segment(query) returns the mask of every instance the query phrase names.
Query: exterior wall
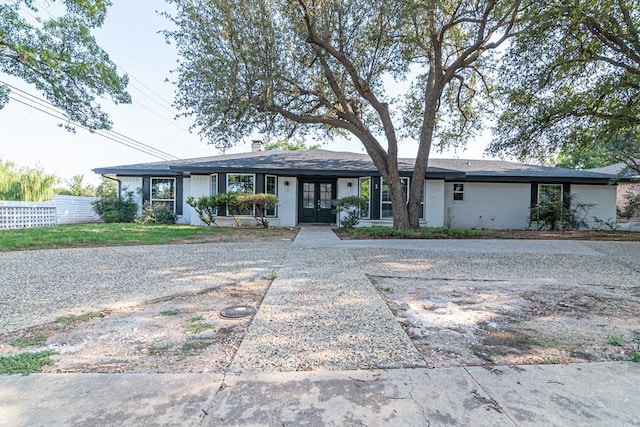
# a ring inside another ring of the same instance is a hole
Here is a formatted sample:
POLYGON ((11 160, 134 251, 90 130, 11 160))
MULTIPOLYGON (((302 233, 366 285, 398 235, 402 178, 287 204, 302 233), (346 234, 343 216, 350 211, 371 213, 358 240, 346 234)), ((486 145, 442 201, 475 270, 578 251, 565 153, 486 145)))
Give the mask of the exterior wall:
MULTIPOLYGON (((359 178, 339 178, 337 181, 337 194, 336 198, 339 199, 349 196, 358 196, 359 188, 358 190, 359 182, 359 178)), ((337 225, 340 225, 340 221, 347 216, 345 213, 341 212, 336 215, 337 225)))
MULTIPOLYGON (((203 196, 207 196, 211 195, 211 175, 192 175, 189 179, 188 192, 186 186, 184 188, 183 212, 185 219, 189 224, 196 225, 205 225, 200 220, 192 207, 186 204, 186 197, 192 196, 196 199, 203 196)), ((185 180, 183 180, 183 186, 185 180)))
POLYGON ((277 218, 269 219, 271 225, 287 227, 292 227, 297 225, 298 213, 298 199, 297 201, 298 187, 297 178, 293 177, 289 177, 279 176, 277 179, 277 195, 278 199, 277 218))
POLYGON ((94 197, 74 196, 64 195, 54 195, 52 198, 52 202, 56 209, 57 224, 67 224, 98 221, 101 219, 100 218, 93 209, 92 202, 97 199, 94 197))
POLYGON ((571 193, 574 197, 573 202, 578 203, 592 204, 596 206, 590 207, 587 216, 585 220, 590 228, 594 228, 599 225, 594 221, 594 217, 607 222, 615 222, 616 218, 616 185, 571 185, 571 193))
POLYGON ((441 227, 445 225, 445 184, 444 180, 426 180, 425 185, 425 216, 426 226, 431 227, 441 227))
POLYGON ((138 206, 138 213, 140 214, 142 211, 142 197, 140 192, 143 186, 143 177, 136 177, 118 176, 117 178, 120 182, 120 194, 122 197, 126 196, 127 192, 131 192, 134 200, 138 206))
POLYGON ((453 182, 446 182, 444 186, 444 223, 453 227, 475 229, 525 229, 528 225, 529 208, 531 201, 531 185, 527 183, 523 184, 511 183, 486 183, 464 182, 464 201, 453 201, 453 182))

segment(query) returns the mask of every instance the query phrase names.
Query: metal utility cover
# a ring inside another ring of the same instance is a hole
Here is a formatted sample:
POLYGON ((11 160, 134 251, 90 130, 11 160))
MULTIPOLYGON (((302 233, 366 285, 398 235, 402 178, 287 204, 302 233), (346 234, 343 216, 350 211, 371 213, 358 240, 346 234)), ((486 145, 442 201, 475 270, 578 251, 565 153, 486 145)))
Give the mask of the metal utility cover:
POLYGON ((255 308, 248 306, 233 306, 225 308, 220 311, 220 316, 226 318, 240 318, 252 315, 256 312, 255 308))

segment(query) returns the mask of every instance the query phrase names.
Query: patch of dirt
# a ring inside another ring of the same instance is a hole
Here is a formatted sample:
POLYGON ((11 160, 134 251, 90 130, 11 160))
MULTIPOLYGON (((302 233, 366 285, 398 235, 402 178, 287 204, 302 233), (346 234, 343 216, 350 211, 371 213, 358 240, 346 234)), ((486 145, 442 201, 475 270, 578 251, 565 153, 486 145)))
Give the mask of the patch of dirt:
POLYGON ((55 350, 55 365, 45 367, 43 372, 142 373, 183 373, 226 372, 244 336, 253 316, 234 319, 223 318, 219 313, 224 308, 243 305, 258 308, 271 282, 266 278, 222 286, 196 294, 181 295, 149 302, 138 307, 90 314, 84 317, 92 319, 71 324, 50 323, 26 329, 0 334, 0 354, 9 355, 27 351, 55 350), (46 334, 46 342, 21 348, 9 343, 43 340, 46 334))
POLYGON ((521 284, 499 281, 473 281, 379 277, 370 277, 390 309, 431 367, 443 367, 487 365, 505 365, 630 360, 640 348, 640 324, 638 320, 640 305, 637 289, 607 288, 595 285, 565 286, 534 284, 521 284))

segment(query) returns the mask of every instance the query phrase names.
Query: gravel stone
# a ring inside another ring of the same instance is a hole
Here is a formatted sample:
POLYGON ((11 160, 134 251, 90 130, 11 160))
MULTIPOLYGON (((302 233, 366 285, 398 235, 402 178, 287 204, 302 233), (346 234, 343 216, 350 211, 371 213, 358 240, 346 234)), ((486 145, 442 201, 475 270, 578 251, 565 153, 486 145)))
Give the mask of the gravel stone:
POLYGON ((227 284, 268 275, 282 266, 282 262, 290 246, 290 242, 270 242, 257 245, 244 243, 183 244, 173 245, 116 247, 7 252, 0 253, 0 333, 52 321, 60 316, 138 305, 142 302, 178 294, 213 288, 227 284))

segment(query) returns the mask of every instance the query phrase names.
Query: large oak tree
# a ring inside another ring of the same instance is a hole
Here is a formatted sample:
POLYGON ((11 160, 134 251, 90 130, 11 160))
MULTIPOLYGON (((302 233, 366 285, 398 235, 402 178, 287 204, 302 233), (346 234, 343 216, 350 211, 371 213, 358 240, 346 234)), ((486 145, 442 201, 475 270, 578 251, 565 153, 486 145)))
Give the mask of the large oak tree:
POLYGON ((592 167, 623 160, 640 173, 640 62, 640 0, 580 0, 574 1, 550 0, 534 3, 526 17, 526 24, 510 46, 501 78, 506 107, 497 127, 498 139, 492 144, 491 151, 511 154, 524 160, 536 159, 545 162, 559 153, 565 164, 580 167, 592 167))
MULTIPOLYGON (((11 0, 0 3, 0 77, 4 74, 17 77, 34 86, 50 103, 64 111, 70 121, 81 124, 91 130, 110 128, 111 124, 107 115, 99 108, 100 97, 109 96, 116 103, 130 103, 130 97, 126 90, 128 79, 126 75, 118 75, 116 66, 103 49, 98 46, 90 31, 103 24, 110 1, 106 0, 70 0, 58 1, 62 11, 61 16, 56 16, 57 8, 28 0, 11 0)), ((7 82, 0 81, 0 109, 12 98, 7 82)))
POLYGON ((178 11, 171 17, 177 28, 167 34, 175 43, 180 52, 177 105, 194 118, 195 125, 203 138, 223 149, 256 132, 266 136, 285 137, 318 133, 329 137, 348 135, 359 139, 389 187, 395 227, 417 227, 425 177, 432 144, 463 143, 479 129, 482 105, 493 86, 488 71, 493 63, 493 51, 511 36, 521 13, 521 1, 487 0, 244 0, 170 0, 178 11), (418 150, 408 198, 403 189, 398 171, 398 143, 405 138, 417 141, 418 150), (393 81, 401 81, 408 89, 400 94, 393 81))

